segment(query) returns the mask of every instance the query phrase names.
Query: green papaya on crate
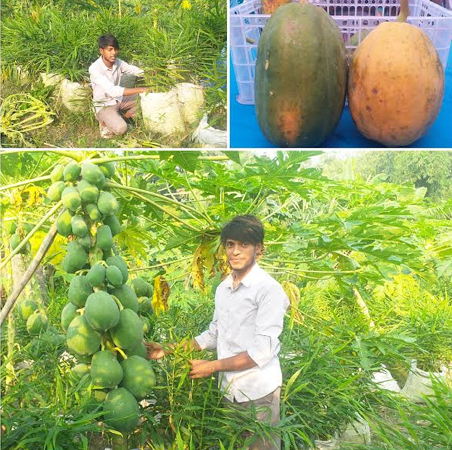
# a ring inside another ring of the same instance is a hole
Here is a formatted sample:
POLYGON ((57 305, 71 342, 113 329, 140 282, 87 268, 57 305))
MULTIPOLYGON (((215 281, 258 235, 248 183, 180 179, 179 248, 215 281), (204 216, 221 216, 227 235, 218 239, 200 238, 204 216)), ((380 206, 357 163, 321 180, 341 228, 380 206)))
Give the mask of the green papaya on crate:
POLYGON ((62 266, 65 271, 69 273, 74 273, 84 267, 88 260, 88 255, 87 253, 81 244, 75 241, 70 241, 67 247, 67 253, 63 259, 62 266))
POLYGON ((79 164, 75 163, 69 163, 64 169, 63 171, 64 181, 72 181, 70 182, 76 181, 79 177, 81 172, 81 168, 79 164))
POLYGON ((88 231, 88 227, 85 221, 82 216, 78 215, 74 215, 71 220, 72 232, 75 235, 81 237, 87 235, 88 231))
POLYGON ((66 187, 64 182, 63 181, 60 181, 53 183, 49 188, 47 192, 47 197, 53 202, 57 202, 61 199, 63 191, 64 191, 65 187, 66 187))
POLYGON ((77 315, 77 306, 75 305, 71 302, 67 303, 69 304, 66 304, 61 313, 61 326, 64 332, 67 332, 68 327, 71 322, 77 315))
POLYGON ((99 263, 95 263, 91 268, 86 275, 86 278, 90 286, 94 287, 98 287, 102 285, 104 283, 106 274, 106 270, 105 266, 99 263))
POLYGON ((123 370, 115 355, 110 350, 105 350, 95 353, 92 358, 90 374, 93 385, 97 387, 112 389, 119 385, 123 377, 123 370))
POLYGON ((111 256, 106 259, 106 262, 108 266, 114 265, 120 269, 123 276, 123 282, 126 283, 128 279, 128 269, 126 264, 124 260, 121 256, 115 255, 117 256, 111 256))
POLYGON ((68 298, 70 302, 79 308, 83 308, 89 295, 93 294, 93 290, 86 276, 79 275, 72 278, 69 287, 68 294, 68 298))
POLYGON ((80 206, 82 201, 80 195, 78 191, 75 187, 71 186, 69 186, 64 189, 62 193, 62 199, 63 205, 67 208, 72 211, 76 211, 80 206))
POLYGON ((120 311, 120 318, 118 324, 110 330, 111 337, 115 345, 125 350, 130 350, 136 348, 143 339, 142 322, 136 313, 130 309, 124 309, 120 311))
POLYGON ((116 214, 119 208, 119 205, 116 199, 112 194, 108 192, 102 191, 99 196, 98 203, 97 201, 97 206, 101 213, 108 216, 116 214))
POLYGON ((99 210, 96 204, 92 203, 86 205, 86 210, 91 220, 95 221, 99 221, 102 219, 103 215, 99 210))
POLYGON ((101 342, 101 335, 90 326, 85 316, 83 315, 79 315, 74 318, 69 325, 67 331, 67 345, 69 350, 82 357, 86 357, 95 353, 99 350, 101 342))
POLYGON ((149 361, 137 355, 134 355, 120 362, 123 370, 123 377, 120 385, 125 388, 134 395, 137 400, 141 400, 150 394, 156 383, 156 380, 154 372, 149 361))
POLYGON ((111 295, 115 296, 121 303, 123 307, 133 310, 134 312, 138 312, 139 306, 138 298, 132 289, 128 286, 124 284, 124 285, 117 287, 111 291, 111 295))
POLYGON ((121 225, 119 221, 116 217, 117 216, 111 215, 113 216, 107 216, 103 221, 104 224, 109 226, 113 237, 120 233, 121 229, 121 225))
POLYGON ((59 164, 55 166, 50 175, 50 176, 52 183, 55 183, 59 181, 63 181, 64 179, 64 170, 65 166, 60 164, 59 164))
POLYGON ((24 299, 18 303, 16 307, 17 313, 18 311, 19 317, 23 320, 28 320, 28 319, 38 308, 38 306, 36 302, 30 299, 24 299))
POLYGON ((97 230, 97 234, 96 245, 103 250, 106 251, 111 249, 113 245, 113 240, 111 230, 109 226, 107 225, 101 225, 103 226, 99 226, 97 230))
POLYGON ((72 233, 72 215, 68 209, 65 209, 60 215, 57 220, 56 226, 58 231, 60 235, 67 237, 71 235, 72 233))
POLYGON ((121 432, 130 432, 134 431, 138 424, 139 418, 139 406, 134 396, 129 391, 122 387, 113 390, 108 393, 103 405, 104 421, 107 425, 121 432))
POLYGON ((77 189, 79 193, 83 203, 96 203, 99 196, 99 189, 94 185, 83 179, 77 184, 77 189))
POLYGON ((123 279, 122 274, 118 267, 114 266, 109 266, 106 271, 106 278, 111 285, 115 287, 117 287, 122 286, 123 282, 123 279))
POLYGON ((340 119, 345 101, 347 81, 347 65, 345 47, 340 29, 330 15, 321 7, 307 3, 292 2, 278 7, 269 19, 260 36, 255 71, 255 106, 258 123, 265 137, 277 147, 314 147, 320 145, 333 131, 340 119))
POLYGON ((48 328, 48 318, 43 312, 39 311, 35 311, 34 313, 30 315, 27 321, 26 327, 28 332, 32 335, 38 335, 43 332, 48 328))
POLYGON ((118 324, 120 317, 119 309, 114 299, 106 291, 99 291, 90 295, 87 300, 85 306, 85 316, 88 322, 94 330, 104 332, 118 324))
POLYGON ((82 164, 81 174, 83 179, 89 183, 97 186, 102 183, 102 185, 105 179, 105 176, 102 171, 98 166, 88 162, 82 164))

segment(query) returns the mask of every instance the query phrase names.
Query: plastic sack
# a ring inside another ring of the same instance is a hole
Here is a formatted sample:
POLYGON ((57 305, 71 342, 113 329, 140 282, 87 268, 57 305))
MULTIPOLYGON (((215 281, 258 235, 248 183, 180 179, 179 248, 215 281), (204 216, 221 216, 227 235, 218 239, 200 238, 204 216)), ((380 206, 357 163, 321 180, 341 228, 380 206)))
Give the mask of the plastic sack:
POLYGON ((337 448, 339 443, 337 438, 335 438, 325 441, 319 440, 315 440, 315 446, 316 450, 333 450, 337 448))
POLYGON ((183 118, 186 124, 192 124, 198 121, 200 111, 204 105, 204 95, 203 88, 194 84, 188 83, 179 83, 173 88, 178 98, 181 107, 183 118))
POLYGON ((348 424, 344 432, 340 435, 339 440, 341 443, 356 444, 365 444, 367 445, 371 443, 371 434, 370 427, 367 421, 362 418, 363 417, 358 416, 358 419, 352 423, 348 424))
POLYGON ((64 79, 65 78, 61 75, 53 73, 48 73, 44 72, 40 74, 43 83, 46 87, 49 86, 57 87, 64 79))
POLYGON ((383 390, 387 390, 400 393, 401 391, 400 387, 397 382, 392 376, 390 372, 388 371, 384 365, 382 365, 382 370, 373 373, 372 381, 376 384, 378 388, 383 390))
POLYGON ((417 368, 417 361, 413 359, 407 380, 401 392, 405 397, 414 402, 421 403, 425 403, 425 398, 423 397, 433 396, 434 392, 432 386, 432 378, 441 378, 445 380, 445 373, 436 373, 426 372, 417 368))
POLYGON ((206 148, 227 148, 227 131, 219 130, 209 126, 207 120, 207 115, 204 115, 199 125, 192 135, 194 141, 198 143, 202 146, 206 148))
POLYGON ((61 82, 61 88, 60 92, 63 105, 71 111, 75 112, 79 112, 83 111, 87 108, 87 104, 88 90, 86 86, 82 86, 81 84, 76 82, 72 82, 66 79, 61 82))
POLYGON ((141 106, 144 123, 146 128, 152 131, 167 135, 172 133, 185 132, 185 126, 177 95, 175 91, 171 91, 166 93, 154 93, 140 94, 141 100, 141 106))

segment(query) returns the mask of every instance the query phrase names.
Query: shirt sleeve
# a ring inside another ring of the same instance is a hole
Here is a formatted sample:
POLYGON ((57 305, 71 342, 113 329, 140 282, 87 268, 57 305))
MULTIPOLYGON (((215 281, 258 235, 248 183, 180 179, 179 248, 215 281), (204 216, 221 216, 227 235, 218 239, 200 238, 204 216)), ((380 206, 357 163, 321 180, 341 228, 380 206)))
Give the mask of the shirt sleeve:
POLYGON ((113 98, 117 98, 122 97, 124 92, 124 88, 118 85, 116 85, 105 76, 98 72, 94 70, 90 70, 90 79, 92 83, 99 86, 103 89, 107 96, 113 98))
POLYGON ((275 357, 279 353, 280 347, 279 337, 283 329, 283 324, 284 318, 289 302, 287 295, 279 284, 274 284, 265 290, 258 300, 258 310, 256 318, 255 333, 254 341, 247 350, 248 354, 259 367, 263 367, 275 357))
POLYGON ((217 346, 217 334, 218 328, 217 324, 218 320, 217 309, 215 308, 213 319, 210 324, 208 330, 205 331, 198 336, 194 337, 196 341, 201 348, 202 349, 215 350, 217 346))
POLYGON ((120 69, 122 73, 135 75, 138 76, 142 75, 144 72, 143 70, 138 67, 127 63, 123 61, 121 61, 121 64, 120 69))

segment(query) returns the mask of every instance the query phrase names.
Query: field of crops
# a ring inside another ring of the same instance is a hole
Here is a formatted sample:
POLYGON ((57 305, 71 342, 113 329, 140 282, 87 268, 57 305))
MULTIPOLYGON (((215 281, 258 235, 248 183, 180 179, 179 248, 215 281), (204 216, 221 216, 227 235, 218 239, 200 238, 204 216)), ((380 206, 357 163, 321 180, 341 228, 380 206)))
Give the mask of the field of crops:
POLYGON ((243 152, 35 151, 8 150, 1 153, 1 199, 2 341, 1 345, 2 449, 83 450, 119 449, 176 450, 247 449, 252 432, 264 436, 274 432, 281 436, 283 449, 444 450, 452 448, 452 156, 451 152, 371 152, 361 156, 344 156, 314 152, 278 152, 267 156, 243 152), (188 376, 190 358, 215 358, 210 352, 195 355, 181 346, 162 360, 146 362, 149 384, 138 383, 145 392, 138 393, 131 381, 139 369, 131 371, 129 382, 107 380, 95 367, 105 367, 91 356, 100 347, 115 355, 125 372, 130 361, 143 360, 138 355, 140 341, 178 342, 204 331, 211 320, 215 287, 229 270, 219 238, 220 228, 236 214, 256 214, 265 225, 265 251, 258 264, 281 283, 290 300, 281 341, 281 362, 283 374, 281 422, 276 427, 245 421, 242 415, 225 407, 215 376, 192 381, 188 376), (98 293, 116 298, 121 318, 118 326, 102 325, 112 316, 95 311, 88 303, 98 293), (113 395, 128 395, 129 417, 118 421, 111 407, 113 395), (81 343, 73 337, 83 319, 99 328, 81 343), (130 336, 119 329, 125 311, 129 311, 130 336), (82 302, 82 288, 73 286, 86 277, 91 284, 82 302), (128 342, 137 339, 137 348, 128 342))
POLYGON ((178 83, 187 82, 201 86, 204 91, 204 104, 200 116, 206 114, 210 126, 224 130, 226 125, 226 2, 218 0, 178 0, 174 1, 110 0, 45 1, 7 0, 2 2, 2 73, 2 144, 6 147, 104 147, 199 147, 192 139, 192 133, 199 122, 172 136, 155 133, 145 127, 141 116, 137 117, 130 132, 122 138, 101 139, 98 124, 93 112, 88 70, 89 66, 98 58, 97 38, 103 34, 110 33, 116 36, 120 44, 120 58, 143 69, 145 73, 141 84, 152 88, 153 93, 167 92, 178 83), (65 83, 77 82, 86 87, 68 109, 61 80, 65 83))

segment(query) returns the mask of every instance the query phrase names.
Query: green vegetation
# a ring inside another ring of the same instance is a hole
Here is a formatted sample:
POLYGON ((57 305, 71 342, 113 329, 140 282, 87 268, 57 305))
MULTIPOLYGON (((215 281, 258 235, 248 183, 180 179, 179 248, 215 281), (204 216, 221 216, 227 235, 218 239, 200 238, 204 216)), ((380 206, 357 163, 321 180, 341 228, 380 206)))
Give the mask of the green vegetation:
MULTIPOLYGON (((425 196, 425 190, 406 181, 399 185, 375 177, 368 179, 330 163, 323 172, 314 158, 319 152, 278 152, 272 157, 244 153, 152 152, 53 152, 6 152, 2 154, 2 224, 2 265, 6 275, 1 282, 8 298, 12 293, 17 260, 28 266, 65 206, 48 201, 46 190, 61 177, 61 169, 74 157, 77 164, 115 162, 114 176, 103 186, 118 202, 112 250, 98 249, 95 229, 89 225, 90 241, 85 247, 76 239, 58 234, 44 257, 46 302, 40 298, 40 288, 22 295, 2 325, 2 446, 7 449, 20 449, 37 443, 48 450, 121 448, 116 432, 128 435, 128 448, 208 450, 212 448, 243 449, 250 443, 244 432, 263 434, 275 431, 282 437, 283 449, 313 448, 316 440, 331 440, 362 417, 371 427, 371 446, 354 444, 354 448, 378 450, 445 449, 451 445, 452 286, 451 205, 449 196, 425 196), (273 431, 269 426, 249 423, 244 430, 244 415, 225 408, 215 378, 192 380, 188 378, 189 359, 213 358, 208 352, 192 353, 179 346, 159 364, 145 361, 146 351, 142 341, 181 342, 205 330, 212 318, 214 289, 229 270, 218 238, 222 225, 236 214, 254 213, 265 222, 266 250, 258 264, 280 281, 291 301, 281 338, 282 394, 282 421, 273 431), (419 405, 373 381, 384 366, 401 388, 405 385, 413 358, 421 370, 437 373, 446 368, 450 374, 433 381, 432 396, 419 405), (25 316, 44 312, 48 324, 36 335, 28 334, 25 316), (124 284, 116 288, 103 274, 115 267, 124 284), (21 238, 14 254, 9 243, 11 230, 21 238), (20 255, 18 248, 28 241, 32 252, 20 255), (26 236, 24 223, 40 225, 31 229, 26 236)), ((94 220, 96 229, 106 224, 106 217, 91 218, 86 204, 73 211, 88 223, 94 220)), ((342 449, 352 449, 352 444, 341 442, 342 449)), ((81 178, 66 184, 81 183, 81 178)))

